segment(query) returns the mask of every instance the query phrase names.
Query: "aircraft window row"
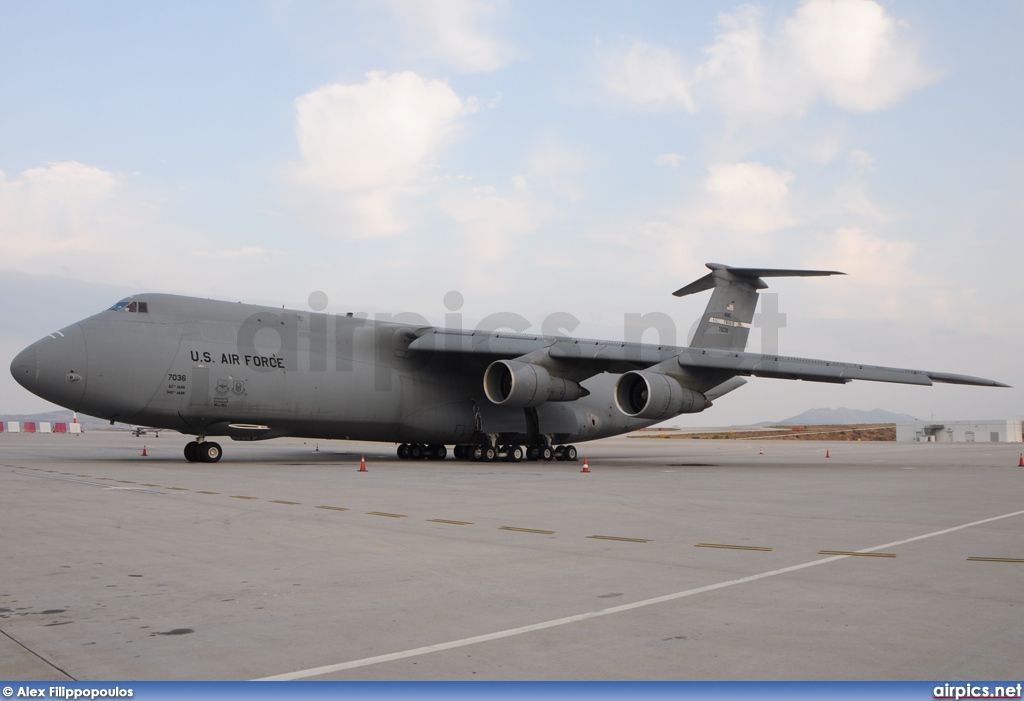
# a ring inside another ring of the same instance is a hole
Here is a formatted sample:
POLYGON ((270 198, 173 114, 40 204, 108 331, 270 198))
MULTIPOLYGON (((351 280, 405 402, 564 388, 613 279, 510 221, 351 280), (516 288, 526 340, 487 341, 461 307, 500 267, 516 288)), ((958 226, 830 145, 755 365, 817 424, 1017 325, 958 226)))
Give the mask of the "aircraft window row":
POLYGON ((146 302, 124 300, 119 302, 110 308, 110 311, 120 311, 132 313, 148 313, 148 303, 146 302))

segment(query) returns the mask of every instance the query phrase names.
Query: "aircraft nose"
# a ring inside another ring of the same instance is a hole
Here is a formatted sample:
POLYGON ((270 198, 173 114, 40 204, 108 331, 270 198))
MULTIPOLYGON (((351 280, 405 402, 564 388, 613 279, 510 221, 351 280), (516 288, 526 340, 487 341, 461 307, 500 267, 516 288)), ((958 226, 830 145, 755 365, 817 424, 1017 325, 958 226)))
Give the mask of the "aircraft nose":
POLYGON ((64 407, 75 409, 85 392, 87 361, 85 334, 77 323, 42 339, 20 352, 11 363, 11 372, 17 382, 34 394, 64 407))
POLYGON ((38 363, 35 348, 35 343, 19 353, 13 360, 10 367, 11 374, 17 382, 27 389, 31 390, 28 383, 33 382, 36 376, 38 363))

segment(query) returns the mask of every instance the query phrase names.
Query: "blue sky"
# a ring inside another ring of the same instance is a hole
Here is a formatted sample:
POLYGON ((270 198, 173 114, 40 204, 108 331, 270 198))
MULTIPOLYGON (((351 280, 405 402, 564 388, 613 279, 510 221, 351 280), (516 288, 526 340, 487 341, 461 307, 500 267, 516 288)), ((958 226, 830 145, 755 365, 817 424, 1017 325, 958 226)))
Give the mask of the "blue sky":
MULTIPOLYGON (((1022 387, 1019 353, 1024 337, 1018 306, 1024 201, 1024 68, 1024 5, 834 0, 759 3, 599 2, 435 2, 3 3, 0 15, 0 291, 8 301, 0 358, 135 291, 162 291, 303 308, 315 289, 327 293, 330 312, 414 313, 444 324, 446 292, 462 292, 467 326, 494 312, 515 312, 539 327, 547 316, 561 311, 580 319, 575 335, 619 339, 628 313, 662 312, 674 318, 679 344, 707 299, 674 299, 669 292, 702 275, 706 261, 748 266, 821 267, 849 272, 847 278, 773 281, 787 327, 780 332, 781 353, 982 375, 1022 387)), ((990 418, 1022 416, 1021 390, 897 387, 863 382, 841 387, 757 379, 686 424, 721 424, 777 419, 817 406, 881 407, 926 418, 990 418)), ((0 413, 47 409, 2 373, 0 413)), ((761 350, 756 330, 749 349, 761 350)))

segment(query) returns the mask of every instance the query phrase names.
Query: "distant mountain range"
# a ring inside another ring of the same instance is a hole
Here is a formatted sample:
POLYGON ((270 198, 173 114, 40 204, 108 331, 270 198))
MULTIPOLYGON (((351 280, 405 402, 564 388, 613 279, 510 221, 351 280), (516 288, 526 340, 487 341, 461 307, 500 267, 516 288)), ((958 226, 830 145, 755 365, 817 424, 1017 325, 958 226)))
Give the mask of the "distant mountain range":
POLYGON ((795 416, 780 421, 770 422, 764 422, 758 425, 834 425, 893 423, 903 421, 913 421, 917 418, 907 414, 894 413, 878 408, 869 411, 844 408, 819 408, 811 409, 795 416))

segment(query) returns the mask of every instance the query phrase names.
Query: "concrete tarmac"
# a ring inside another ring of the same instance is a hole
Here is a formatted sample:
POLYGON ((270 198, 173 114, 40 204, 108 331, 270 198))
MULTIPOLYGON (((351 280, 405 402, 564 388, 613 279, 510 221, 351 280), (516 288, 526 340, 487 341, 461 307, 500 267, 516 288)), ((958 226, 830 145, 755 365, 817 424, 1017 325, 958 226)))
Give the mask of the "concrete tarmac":
POLYGON ((0 435, 0 679, 69 680, 253 679, 534 680, 1019 679, 1024 645, 1024 468, 1018 467, 1020 444, 922 444, 664 440, 621 437, 578 446, 592 473, 576 463, 399 462, 391 445, 334 442, 291 440, 223 444, 227 456, 218 464, 186 463, 183 436, 91 432, 84 435, 0 435), (369 471, 357 472, 364 453, 369 471))

